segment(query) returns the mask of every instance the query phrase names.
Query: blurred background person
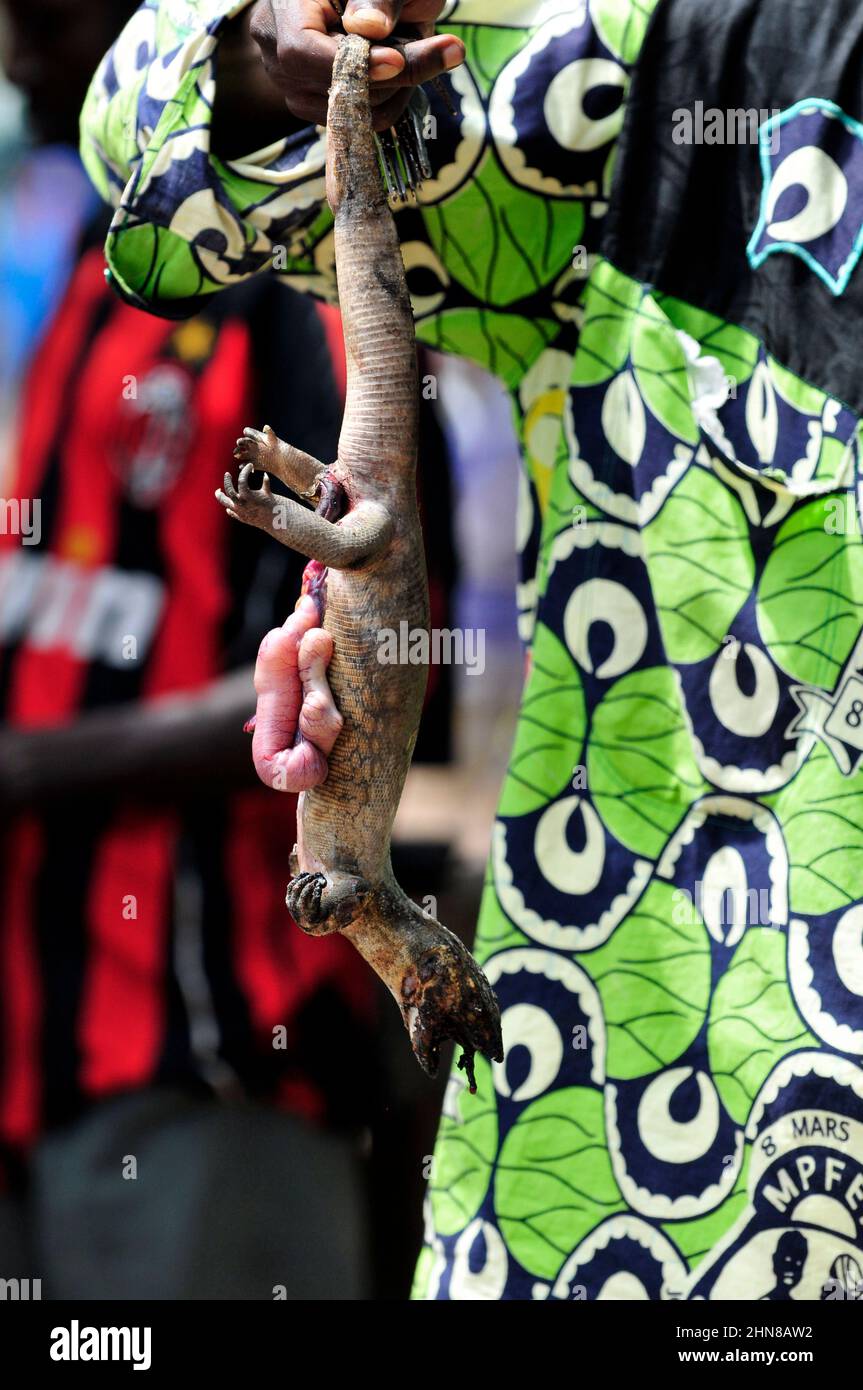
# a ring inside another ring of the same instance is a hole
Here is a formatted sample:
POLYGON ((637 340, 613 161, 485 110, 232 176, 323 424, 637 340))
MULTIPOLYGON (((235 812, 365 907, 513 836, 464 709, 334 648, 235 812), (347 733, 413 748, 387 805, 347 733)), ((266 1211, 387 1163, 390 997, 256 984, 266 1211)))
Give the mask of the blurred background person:
MULTIPOLYGON (((388 1266, 403 1293, 419 1232, 400 1252, 369 1233, 368 1204, 387 1170, 387 1145, 411 1142, 414 1090, 408 1085, 401 1106, 387 1094, 374 1043, 377 1008, 372 976, 343 939, 308 940, 292 925, 284 904, 288 854, 295 838, 295 798, 274 796, 256 783, 243 723, 253 709, 252 662, 262 635, 292 611, 303 562, 282 547, 262 547, 246 528, 227 527, 211 500, 244 423, 263 419, 319 457, 335 457, 344 369, 338 317, 264 277, 229 293, 180 325, 123 305, 105 284, 102 248, 108 221, 76 155, 79 112, 92 71, 135 5, 111 0, 2 0, 3 61, 10 85, 25 96, 31 143, 9 140, 0 213, 0 336, 6 441, 0 474, 0 957, 3 985, 0 1018, 0 1276, 41 1278, 44 1298, 361 1298, 376 1288, 374 1268, 388 1266), (370 1137, 383 1116, 382 1166, 369 1165, 370 1137)), ((433 601, 445 622, 452 565, 445 451, 440 431, 425 431, 435 457, 433 601)), ((446 756, 449 700, 444 673, 428 707, 426 754, 446 756)))
MULTIPOLYGON (((0 32, 8 34, 3 49, 7 81, 0 76, 0 431, 10 423, 16 387, 45 322, 54 307, 75 259, 82 224, 97 212, 98 202, 86 177, 73 140, 77 117, 73 106, 88 79, 86 72, 96 38, 94 31, 107 38, 116 28, 109 6, 94 7, 91 24, 75 27, 75 5, 50 6, 4 5, 0 7, 0 32), (36 36, 37 25, 50 25, 49 43, 40 45, 36 36), (31 40, 23 40, 25 22, 31 40), (8 18, 15 12, 14 28, 8 18)), ((122 5, 115 7, 117 24, 135 7, 122 5)))

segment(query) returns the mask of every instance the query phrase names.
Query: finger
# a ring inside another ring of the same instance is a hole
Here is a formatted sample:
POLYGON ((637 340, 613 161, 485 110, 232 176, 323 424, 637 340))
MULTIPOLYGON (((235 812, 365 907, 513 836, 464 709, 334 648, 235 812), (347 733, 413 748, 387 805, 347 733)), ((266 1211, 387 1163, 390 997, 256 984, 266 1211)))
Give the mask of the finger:
POLYGON ((238 496, 234 487, 232 476, 230 472, 226 472, 223 481, 224 491, 229 499, 234 502, 239 501, 238 496))
POLYGON ((247 499, 250 493, 249 480, 255 470, 253 463, 246 463, 241 470, 238 477, 238 490, 239 500, 243 500, 247 499))
POLYGON ((348 0, 342 22, 346 32, 360 35, 370 40, 386 38, 391 34, 398 20, 402 6, 401 0, 348 0))
POLYGON ((216 499, 231 518, 238 519, 234 510, 234 504, 231 499, 226 496, 219 488, 215 493, 216 499))
POLYGON ((298 668, 300 637, 310 616, 304 612, 293 615, 284 626, 270 631, 261 643, 255 669, 255 688, 258 695, 252 749, 253 762, 259 777, 268 786, 279 791, 298 792, 319 784, 327 775, 326 757, 310 742, 294 743, 302 700, 302 688, 298 668))
POLYGON ((396 48, 377 48, 370 51, 369 70, 369 78, 372 83, 377 81, 386 82, 400 74, 404 67, 404 60, 401 53, 396 48))
POLYGON ((261 641, 258 651, 254 677, 255 690, 259 696, 277 693, 281 695, 290 694, 294 713, 294 730, 301 702, 301 691, 298 674, 298 650, 302 634, 289 621, 281 627, 270 630, 261 641))
POLYGON ((327 758, 310 742, 305 740, 289 749, 282 750, 269 759, 259 758, 254 751, 255 740, 253 736, 253 761, 259 779, 273 790, 296 794, 306 791, 323 783, 328 775, 327 758))
POLYGON ((332 34, 328 33, 322 11, 318 6, 289 5, 276 11, 276 26, 275 43, 266 47, 265 54, 286 79, 311 89, 326 91, 330 81, 333 63, 339 42, 332 34))
MULTIPOLYGON (((453 35, 442 34, 430 38, 417 40, 406 44, 403 50, 404 62, 400 71, 384 79, 389 86, 408 87, 417 86, 432 80, 446 71, 450 71, 464 62, 465 52, 463 43, 453 35)), ((370 66, 370 74, 374 80, 378 80, 376 72, 370 66)))
POLYGON ((303 690, 303 701, 300 717, 300 729, 304 737, 312 742, 325 756, 329 754, 343 726, 343 720, 335 705, 326 675, 326 669, 332 657, 333 643, 331 635, 319 626, 307 632, 302 639, 299 650, 299 672, 303 690))
MULTIPOLYGON (((277 29, 256 35, 264 65, 271 79, 292 96, 299 90, 326 95, 331 82, 332 70, 339 40, 312 16, 300 15, 289 11, 280 13, 277 29)), ((404 64, 400 50, 373 45, 370 50, 370 75, 374 77, 402 71, 404 64)))
POLYGON ((297 601, 293 612, 288 618, 283 626, 287 629, 294 631, 298 634, 298 640, 310 629, 320 625, 320 615, 317 603, 308 593, 300 595, 297 601))

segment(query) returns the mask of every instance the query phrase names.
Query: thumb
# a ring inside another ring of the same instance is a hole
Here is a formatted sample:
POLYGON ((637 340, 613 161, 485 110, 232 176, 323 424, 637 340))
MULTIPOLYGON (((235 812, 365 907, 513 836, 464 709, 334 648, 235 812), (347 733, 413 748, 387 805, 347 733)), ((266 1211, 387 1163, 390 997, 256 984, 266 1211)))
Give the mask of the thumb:
POLYGON ((397 23, 402 6, 402 0, 348 0, 343 17, 343 26, 346 32, 356 34, 373 41, 388 38, 397 23))

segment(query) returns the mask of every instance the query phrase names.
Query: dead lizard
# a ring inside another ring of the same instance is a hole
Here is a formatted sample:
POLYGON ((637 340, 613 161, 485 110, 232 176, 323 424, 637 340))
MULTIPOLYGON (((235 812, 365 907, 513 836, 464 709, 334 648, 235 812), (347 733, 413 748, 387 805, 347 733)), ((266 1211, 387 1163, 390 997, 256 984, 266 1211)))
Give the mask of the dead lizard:
POLYGON ((334 641, 329 683, 345 724, 330 755, 326 779, 301 795, 287 904, 298 925, 312 936, 340 930, 375 970, 398 1003, 417 1058, 430 1075, 437 1070, 441 1043, 452 1038, 464 1051, 460 1061, 474 1090, 473 1058, 476 1050, 499 1062, 503 1057, 499 1009, 489 983, 460 940, 406 897, 393 876, 390 859, 391 830, 415 744, 427 677, 424 665, 380 663, 380 631, 429 629, 428 587, 416 497, 418 386, 413 318, 395 226, 382 186, 369 109, 367 40, 350 35, 340 41, 329 98, 326 189, 335 220, 335 254, 348 368, 347 395, 337 461, 328 467, 282 441, 270 430, 246 430, 235 455, 244 462, 235 488, 228 474, 217 497, 232 517, 254 524, 309 558, 302 588, 318 602, 322 624, 334 641), (298 497, 317 500, 317 509, 271 494, 266 475, 260 490, 248 485, 252 471, 275 475, 298 497))

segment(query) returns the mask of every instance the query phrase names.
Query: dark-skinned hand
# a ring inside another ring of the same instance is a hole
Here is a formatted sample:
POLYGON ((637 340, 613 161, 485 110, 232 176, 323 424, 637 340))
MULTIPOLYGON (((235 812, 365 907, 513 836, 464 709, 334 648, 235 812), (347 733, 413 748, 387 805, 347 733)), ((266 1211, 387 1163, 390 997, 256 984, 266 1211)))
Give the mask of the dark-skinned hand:
POLYGON ((326 124, 328 90, 340 31, 363 35, 372 43, 370 59, 371 98, 376 131, 390 127, 406 109, 412 89, 460 65, 464 59, 464 46, 453 34, 434 34, 434 22, 443 7, 440 0, 348 0, 341 18, 329 0, 260 0, 250 8, 249 33, 258 50, 270 82, 281 94, 290 112, 300 121, 322 125, 326 124), (404 39, 398 48, 382 46, 393 34, 398 24, 396 37, 404 39))

